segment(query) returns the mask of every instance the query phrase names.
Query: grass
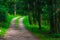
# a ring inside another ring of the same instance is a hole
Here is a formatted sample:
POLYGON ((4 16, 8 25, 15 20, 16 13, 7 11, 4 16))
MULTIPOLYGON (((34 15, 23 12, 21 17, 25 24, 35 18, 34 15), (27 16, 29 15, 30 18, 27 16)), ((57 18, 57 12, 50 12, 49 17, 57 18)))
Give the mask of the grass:
POLYGON ((1 27, 0 27, 0 37, 3 37, 4 36, 6 32, 9 27, 10 23, 12 19, 12 18, 16 17, 12 15, 7 15, 7 20, 8 20, 5 24, 4 22, 0 23, 0 25, 1 26, 1 23, 2 25, 3 23, 2 27, 1 27))
POLYGON ((34 34, 32 35, 34 35, 38 38, 40 39, 38 40, 59 40, 60 38, 58 38, 52 37, 45 33, 48 32, 49 28, 49 26, 47 26, 43 25, 42 30, 43 28, 43 31, 38 29, 38 25, 30 25, 28 19, 27 15, 24 19, 24 22, 23 22, 26 28, 27 29, 31 32, 34 34))
POLYGON ((15 25, 17 29, 18 27, 19 19, 23 16, 19 16, 16 20, 15 25))

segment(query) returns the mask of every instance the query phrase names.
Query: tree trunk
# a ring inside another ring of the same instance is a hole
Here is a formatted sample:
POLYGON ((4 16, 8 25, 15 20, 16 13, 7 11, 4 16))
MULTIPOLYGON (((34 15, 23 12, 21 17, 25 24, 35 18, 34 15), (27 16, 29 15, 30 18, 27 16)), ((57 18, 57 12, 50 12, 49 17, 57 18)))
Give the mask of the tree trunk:
POLYGON ((38 20, 39 29, 41 29, 41 27, 42 21, 41 23, 42 19, 42 10, 43 0, 39 1, 41 0, 36 0, 37 2, 37 8, 38 16, 37 20, 38 20))
POLYGON ((16 3, 14 3, 14 14, 16 17, 16 3))
POLYGON ((53 33, 55 32, 54 29, 55 28, 54 25, 55 24, 54 21, 53 13, 48 14, 50 15, 50 32, 53 33))
POLYGON ((57 17, 58 21, 57 19, 58 23, 58 33, 60 33, 60 10, 59 12, 60 9, 58 7, 57 13, 57 17))
POLYGON ((38 21, 39 29, 41 29, 41 24, 42 16, 39 11, 38 16, 38 21))
POLYGON ((28 15, 29 23, 32 25, 33 24, 30 12, 30 5, 28 3, 28 15))
POLYGON ((50 32, 48 33, 58 33, 58 23, 57 19, 58 21, 57 16, 55 12, 56 10, 56 7, 55 10, 53 5, 57 6, 54 4, 56 4, 55 0, 51 1, 53 0, 49 0, 47 4, 48 4, 49 15, 50 21, 50 32), (55 14, 55 15, 54 16, 54 14, 55 14))
POLYGON ((33 2, 33 15, 32 13, 33 17, 33 23, 36 24, 37 23, 36 14, 36 8, 35 4, 37 3, 33 2))
POLYGON ((36 24, 37 22, 35 12, 33 12, 33 23, 36 24))

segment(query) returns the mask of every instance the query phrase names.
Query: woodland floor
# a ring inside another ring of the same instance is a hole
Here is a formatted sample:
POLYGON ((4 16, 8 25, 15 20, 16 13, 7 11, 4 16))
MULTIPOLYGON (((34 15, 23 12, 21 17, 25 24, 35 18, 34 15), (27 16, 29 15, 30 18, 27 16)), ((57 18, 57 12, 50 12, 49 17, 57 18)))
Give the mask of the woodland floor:
MULTIPOLYGON (((35 37, 33 37, 35 36, 31 34, 33 33, 31 33, 27 30, 25 28, 23 24, 23 19, 25 18, 20 18, 19 21, 17 28, 16 27, 15 22, 18 17, 14 18, 13 18, 11 22, 10 28, 8 30, 5 35, 4 40, 39 40, 35 37)), ((2 39, 1 38, 1 40, 2 40, 2 39)))

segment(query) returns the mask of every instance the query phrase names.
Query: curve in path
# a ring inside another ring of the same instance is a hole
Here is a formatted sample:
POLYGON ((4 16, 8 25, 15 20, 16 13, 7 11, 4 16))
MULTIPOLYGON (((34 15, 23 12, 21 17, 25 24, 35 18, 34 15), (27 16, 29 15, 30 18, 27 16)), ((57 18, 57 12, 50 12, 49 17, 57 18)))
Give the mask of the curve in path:
POLYGON ((24 17, 22 18, 20 18, 19 21, 19 29, 15 29, 14 30, 15 26, 14 24, 17 18, 13 19, 11 23, 11 29, 10 27, 5 36, 5 38, 7 40, 39 40, 33 36, 29 31, 24 28, 23 21, 24 17))

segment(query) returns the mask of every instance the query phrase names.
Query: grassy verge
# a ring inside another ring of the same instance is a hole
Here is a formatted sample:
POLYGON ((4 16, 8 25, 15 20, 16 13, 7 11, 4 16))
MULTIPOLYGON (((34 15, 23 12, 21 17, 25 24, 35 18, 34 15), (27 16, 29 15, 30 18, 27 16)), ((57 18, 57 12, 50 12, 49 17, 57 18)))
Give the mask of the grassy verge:
POLYGON ((38 25, 30 25, 28 19, 27 15, 24 19, 24 22, 23 22, 26 28, 27 29, 31 32, 34 34, 32 35, 34 35, 38 38, 40 39, 38 40, 59 40, 60 38, 55 38, 48 36, 50 35, 45 34, 45 32, 49 32, 47 30, 47 26, 44 26, 42 27, 43 31, 42 31, 38 29, 38 25))
POLYGON ((23 16, 19 16, 16 20, 15 24, 15 28, 20 28, 18 27, 19 21, 19 19, 23 16))
MULTIPOLYGON (((1 27, 0 28, 0 37, 3 37, 9 27, 10 23, 12 19, 12 18, 16 17, 12 15, 7 15, 7 20, 9 20, 5 23, 2 24, 5 25, 1 27)), ((1 25, 2 23, 0 23, 1 25)))

